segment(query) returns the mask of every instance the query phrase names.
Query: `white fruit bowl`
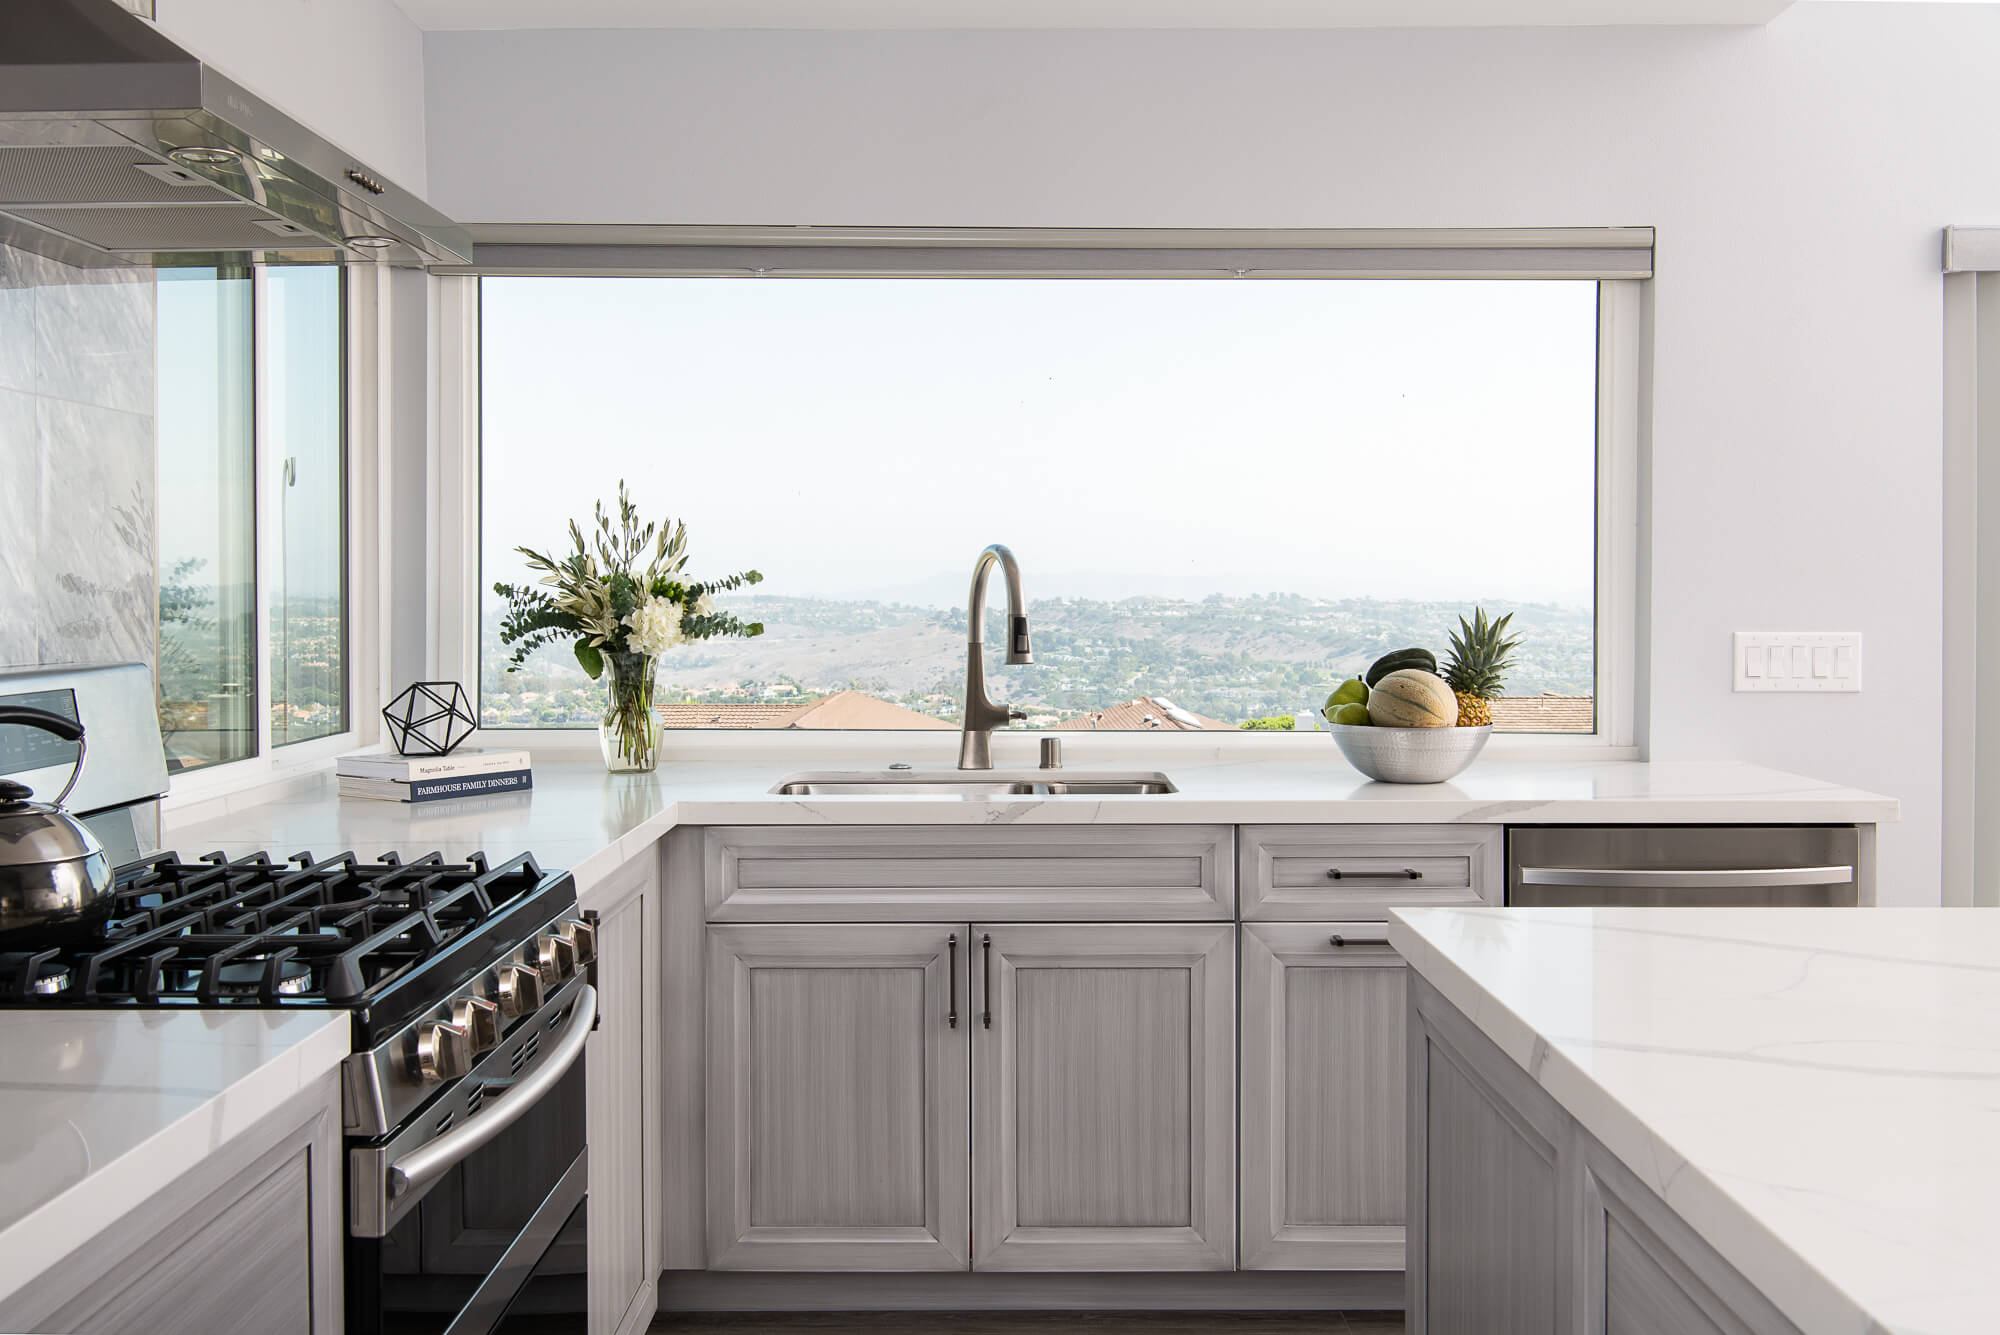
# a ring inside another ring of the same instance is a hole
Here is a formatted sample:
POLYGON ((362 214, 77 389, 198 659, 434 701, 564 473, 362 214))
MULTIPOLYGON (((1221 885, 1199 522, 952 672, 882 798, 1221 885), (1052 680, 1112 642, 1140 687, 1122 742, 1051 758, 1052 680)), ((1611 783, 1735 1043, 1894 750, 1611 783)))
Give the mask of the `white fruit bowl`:
POLYGON ((1328 727, 1345 758, 1358 770, 1373 780, 1392 783, 1421 784, 1445 782, 1465 770, 1480 753, 1493 730, 1491 726, 1428 728, 1399 728, 1327 723, 1328 727))

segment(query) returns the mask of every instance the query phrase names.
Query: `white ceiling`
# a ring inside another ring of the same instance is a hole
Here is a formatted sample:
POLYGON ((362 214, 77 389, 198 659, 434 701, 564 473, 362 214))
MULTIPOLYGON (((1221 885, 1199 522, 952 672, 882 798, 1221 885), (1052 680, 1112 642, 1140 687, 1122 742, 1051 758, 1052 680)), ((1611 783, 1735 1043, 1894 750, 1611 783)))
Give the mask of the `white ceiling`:
POLYGON ((1297 29, 1306 28, 1647 24, 1762 24, 1787 7, 1792 0, 395 0, 416 23, 427 30, 616 28, 911 29, 1297 29))

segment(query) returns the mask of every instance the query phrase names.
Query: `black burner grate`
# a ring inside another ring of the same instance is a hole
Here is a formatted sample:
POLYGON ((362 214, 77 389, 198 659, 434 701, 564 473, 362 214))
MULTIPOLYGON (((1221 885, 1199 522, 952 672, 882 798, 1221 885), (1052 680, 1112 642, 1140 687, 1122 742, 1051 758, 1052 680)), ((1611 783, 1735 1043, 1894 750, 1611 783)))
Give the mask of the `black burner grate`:
MULTIPOLYGON (((451 863, 435 852, 406 862, 392 853, 366 863, 350 852, 322 861, 305 852, 279 862, 265 852, 233 860, 215 852, 189 863, 170 853, 120 868, 108 913, 91 925, 8 941, 14 949, 0 955, 0 1004, 165 1004, 366 1007, 472 937, 482 938, 511 907, 548 894, 566 875, 544 873, 530 854, 491 868, 482 853, 451 863)), ((504 950, 519 942, 507 936, 487 945, 504 950)), ((458 972, 484 964, 465 960, 458 972)))

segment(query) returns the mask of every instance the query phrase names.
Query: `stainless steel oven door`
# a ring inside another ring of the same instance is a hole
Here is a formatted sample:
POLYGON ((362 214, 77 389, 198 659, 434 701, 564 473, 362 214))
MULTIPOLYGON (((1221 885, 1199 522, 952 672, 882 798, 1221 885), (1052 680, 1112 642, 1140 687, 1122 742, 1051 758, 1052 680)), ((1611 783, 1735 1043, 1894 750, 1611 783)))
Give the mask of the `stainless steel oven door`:
POLYGON ((556 993, 531 1025, 519 1026, 456 1087, 389 1138, 350 1145, 348 1177, 347 1328, 351 1335, 487 1335, 519 1328, 551 1333, 583 1328, 585 1310, 587 1149, 585 1127, 585 1039, 595 1019, 595 992, 580 980, 556 993))

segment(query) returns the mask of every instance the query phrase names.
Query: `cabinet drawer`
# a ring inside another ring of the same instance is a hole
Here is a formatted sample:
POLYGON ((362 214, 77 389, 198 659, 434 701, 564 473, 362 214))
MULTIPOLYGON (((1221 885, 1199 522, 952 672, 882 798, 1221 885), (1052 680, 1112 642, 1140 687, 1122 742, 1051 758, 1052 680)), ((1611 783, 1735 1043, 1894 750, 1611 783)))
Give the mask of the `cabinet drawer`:
POLYGON ((1238 858, 1244 920, 1381 919, 1390 908, 1500 904, 1504 882, 1502 828, 1412 825, 1408 826, 1245 826, 1240 831, 1238 858))
POLYGON ((703 836, 705 903, 714 921, 925 921, 967 918, 1046 921, 1111 920, 1225 920, 1234 916, 1233 830, 1227 826, 1080 826, 1043 828, 931 827, 710 827, 703 836))

